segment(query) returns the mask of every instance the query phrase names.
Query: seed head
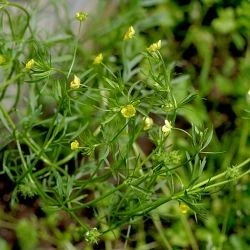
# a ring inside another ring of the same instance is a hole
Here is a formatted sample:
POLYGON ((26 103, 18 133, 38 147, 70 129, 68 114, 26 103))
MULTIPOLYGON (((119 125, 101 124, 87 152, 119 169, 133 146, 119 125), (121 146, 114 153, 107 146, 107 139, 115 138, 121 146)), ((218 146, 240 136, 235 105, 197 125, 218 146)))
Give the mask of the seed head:
POLYGON ((94 228, 90 229, 90 230, 86 232, 85 236, 85 240, 90 243, 94 243, 97 244, 101 234, 100 233, 97 228, 94 228))
POLYGON ((80 11, 81 12, 77 12, 75 15, 76 20, 80 21, 81 22, 86 20, 88 16, 88 14, 84 12, 80 11))

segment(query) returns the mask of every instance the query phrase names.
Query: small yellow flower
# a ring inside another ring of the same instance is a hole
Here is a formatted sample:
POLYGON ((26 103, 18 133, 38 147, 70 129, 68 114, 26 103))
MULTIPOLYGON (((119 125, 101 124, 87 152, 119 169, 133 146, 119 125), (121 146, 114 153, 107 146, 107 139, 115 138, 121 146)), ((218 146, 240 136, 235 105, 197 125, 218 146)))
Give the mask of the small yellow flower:
POLYGON ((144 120, 144 125, 143 130, 148 130, 153 126, 153 122, 154 123, 152 118, 150 117, 144 117, 143 122, 144 120))
POLYGON ((159 41, 154 43, 150 45, 147 49, 148 52, 151 53, 158 51, 161 47, 161 40, 159 40, 159 41))
POLYGON ((84 12, 80 11, 81 12, 77 12, 75 15, 76 20, 80 21, 81 22, 86 20, 88 16, 88 14, 84 12))
POLYGON ((124 36, 123 40, 128 40, 133 38, 135 34, 135 30, 134 30, 133 26, 130 26, 126 32, 124 36))
POLYGON ((134 106, 131 104, 129 104, 121 108, 121 114, 124 115, 122 116, 126 118, 130 118, 134 116, 135 116, 136 112, 136 110, 134 106))
POLYGON ((165 120, 165 125, 162 126, 162 131, 165 136, 168 136, 172 129, 172 126, 168 120, 165 120))
POLYGON ((80 78, 75 75, 74 76, 74 80, 70 82, 70 88, 73 89, 78 89, 80 86, 81 85, 80 78))
POLYGON ((186 204, 181 204, 180 203, 179 208, 182 214, 186 214, 189 208, 186 204))
POLYGON ((169 112, 173 110, 174 109, 174 105, 171 103, 166 103, 163 107, 166 112, 169 112))
POLYGON ((32 59, 30 60, 26 63, 25 68, 29 70, 33 68, 35 64, 35 61, 36 60, 32 59))
POLYGON ((103 54, 101 53, 97 55, 94 59, 93 64, 95 65, 100 64, 103 60, 103 54))
POLYGON ((6 58, 2 55, 0 55, 0 65, 4 64, 6 62, 6 58))
POLYGON ((75 141, 71 142, 71 150, 77 150, 79 147, 79 142, 77 140, 73 140, 75 141))

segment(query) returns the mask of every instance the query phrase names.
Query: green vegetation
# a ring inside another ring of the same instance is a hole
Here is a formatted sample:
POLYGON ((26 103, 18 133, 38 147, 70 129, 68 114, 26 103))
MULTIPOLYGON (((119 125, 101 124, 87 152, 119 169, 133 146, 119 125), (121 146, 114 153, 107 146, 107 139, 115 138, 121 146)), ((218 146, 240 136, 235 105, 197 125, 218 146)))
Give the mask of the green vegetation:
POLYGON ((250 5, 249 1, 231 1, 205 0, 199 1, 161 0, 109 1, 97 1, 96 9, 90 13, 80 10, 72 16, 69 11, 69 7, 64 0, 56 1, 50 0, 47 7, 52 8, 54 24, 48 29, 38 23, 44 11, 43 1, 29 1, 22 3, 0 0, 0 143, 0 250, 19 249, 25 250, 42 249, 136 249, 140 250, 153 249, 246 249, 250 243, 249 226, 250 213, 248 206, 250 199, 249 170, 250 162, 250 5))

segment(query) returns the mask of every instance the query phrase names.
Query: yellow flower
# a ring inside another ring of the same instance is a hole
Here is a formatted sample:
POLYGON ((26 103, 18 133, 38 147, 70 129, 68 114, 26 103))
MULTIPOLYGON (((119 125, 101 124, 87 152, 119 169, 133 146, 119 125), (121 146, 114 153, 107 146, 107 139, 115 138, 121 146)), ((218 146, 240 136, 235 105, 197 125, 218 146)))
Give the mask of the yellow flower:
POLYGON ((70 88, 73 89, 78 89, 80 86, 81 85, 80 78, 75 75, 74 76, 74 80, 70 82, 70 88))
POLYGON ((172 127, 169 121, 167 120, 165 120, 165 125, 162 126, 162 131, 165 136, 168 136, 172 129, 172 127))
POLYGON ((103 60, 103 54, 101 53, 97 55, 94 59, 93 64, 96 64, 94 65, 100 64, 103 60))
POLYGON ((151 53, 158 51, 161 47, 161 40, 159 40, 159 41, 154 43, 150 45, 147 49, 148 52, 151 53))
POLYGON ((79 13, 78 11, 75 15, 76 20, 80 21, 81 22, 86 20, 88 16, 88 14, 81 11, 79 13))
POLYGON ((130 118, 134 116, 135 116, 136 112, 136 110, 134 106, 131 104, 129 104, 121 108, 121 114, 124 115, 122 116, 126 118, 130 118))
POLYGON ((135 30, 134 30, 133 26, 130 26, 126 32, 124 36, 124 39, 122 40, 128 40, 133 38, 135 34, 135 30))
POLYGON ((173 104, 169 103, 167 103, 163 106, 165 111, 168 112, 172 111, 174 108, 173 104))
POLYGON ((186 204, 180 204, 179 207, 182 214, 186 214, 189 208, 186 204))
POLYGON ((29 70, 33 68, 35 64, 35 61, 36 60, 32 59, 30 60, 26 63, 25 68, 29 70))
POLYGON ((79 142, 77 140, 73 140, 75 141, 71 142, 71 150, 77 150, 79 147, 79 142))
POLYGON ((149 130, 153 125, 153 119, 150 117, 144 117, 143 122, 144 120, 144 126, 143 130, 149 130))
POLYGON ((6 58, 2 55, 0 55, 0 65, 4 64, 6 62, 6 58))

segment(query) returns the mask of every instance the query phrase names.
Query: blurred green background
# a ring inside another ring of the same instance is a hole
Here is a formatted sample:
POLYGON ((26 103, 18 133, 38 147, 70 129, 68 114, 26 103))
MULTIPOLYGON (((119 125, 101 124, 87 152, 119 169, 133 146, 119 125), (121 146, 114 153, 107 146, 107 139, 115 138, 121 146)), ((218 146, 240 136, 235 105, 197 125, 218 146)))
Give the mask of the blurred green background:
MULTIPOLYGON (((152 43, 161 39, 162 43, 161 52, 167 63, 175 62, 174 73, 181 83, 176 89, 177 93, 185 92, 191 88, 198 91, 199 95, 195 103, 189 106, 177 120, 178 127, 186 129, 188 125, 187 121, 200 126, 213 126, 215 134, 209 150, 219 153, 208 155, 205 174, 209 177, 243 161, 250 156, 250 81, 250 0, 158 0, 108 1, 101 0, 92 4, 90 17, 84 28, 84 32, 80 38, 81 43, 86 45, 78 50, 85 64, 90 63, 94 55, 101 51, 105 52, 105 56, 114 67, 119 67, 121 60, 118 55, 121 48, 121 31, 126 30, 132 24, 136 31, 136 42, 133 49, 133 54, 152 43)), ((169 206, 159 208, 162 224, 158 226, 156 218, 146 217, 141 219, 132 231, 128 245, 128 249, 208 249, 214 250, 221 249, 230 249, 245 250, 250 248, 250 208, 250 191, 249 176, 245 176, 238 182, 214 191, 209 197, 203 197, 207 210, 206 219, 196 221, 192 213, 185 217, 176 212, 173 207, 169 206), (156 232, 155 228, 160 227, 162 234, 156 232), (166 236, 169 242, 163 242, 166 236), (142 238, 147 240, 142 242, 142 238)), ((82 247, 81 240, 71 233, 70 220, 66 215, 42 215, 38 199, 20 199, 20 206, 13 211, 9 211, 9 192, 12 188, 12 184, 5 181, 4 177, 0 176, 0 246, 1 250, 14 249, 92 249, 91 245, 82 247), (46 236, 40 248, 37 247, 39 233, 46 236), (29 215, 31 219, 25 219, 29 215)), ((72 36, 72 17, 67 13, 68 7, 64 1, 56 1, 50 0, 45 9, 44 4, 40 1, 41 6, 34 10, 36 3, 29 1, 20 2, 33 12, 31 23, 33 27, 40 25, 37 30, 43 30, 40 35, 49 48, 52 43, 53 39, 59 39, 58 35, 72 36), (48 7, 56 25, 50 30, 38 21, 40 15, 45 15, 48 7)), ((121 249, 125 238, 124 232, 120 232, 121 238, 116 239, 111 235, 116 250, 121 249)), ((93 249, 106 249, 102 241, 93 249)), ((74 50, 70 47, 60 50, 62 54, 74 50)))

